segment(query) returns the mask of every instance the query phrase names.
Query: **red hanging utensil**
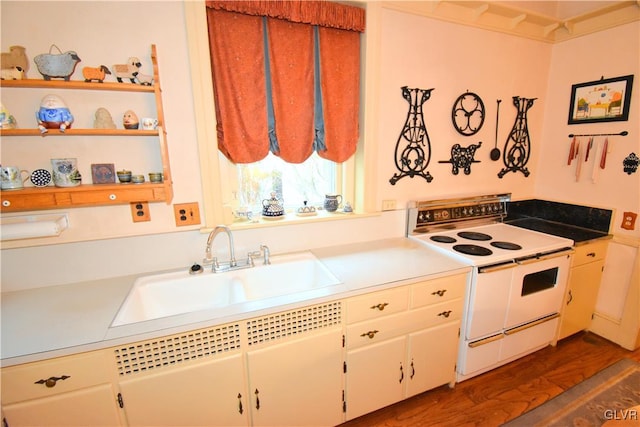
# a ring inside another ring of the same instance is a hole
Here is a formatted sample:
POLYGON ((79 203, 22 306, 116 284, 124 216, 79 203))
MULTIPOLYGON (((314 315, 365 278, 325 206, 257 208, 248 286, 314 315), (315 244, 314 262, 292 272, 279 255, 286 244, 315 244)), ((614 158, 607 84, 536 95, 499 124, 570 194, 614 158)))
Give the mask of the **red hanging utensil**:
POLYGON ((600 163, 600 168, 603 169, 605 168, 606 164, 606 159, 608 148, 608 138, 606 138, 604 142, 600 163))

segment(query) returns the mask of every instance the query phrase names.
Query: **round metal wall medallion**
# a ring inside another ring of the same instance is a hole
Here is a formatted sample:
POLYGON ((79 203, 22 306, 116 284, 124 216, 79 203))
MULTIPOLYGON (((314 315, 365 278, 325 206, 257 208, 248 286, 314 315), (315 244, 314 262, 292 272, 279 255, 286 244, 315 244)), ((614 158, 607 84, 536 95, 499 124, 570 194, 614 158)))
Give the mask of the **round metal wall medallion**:
POLYGON ((470 92, 466 92, 458 97, 455 102, 452 111, 452 120, 456 131, 465 136, 470 136, 476 134, 481 128, 484 122, 485 116, 485 109, 483 101, 477 94, 470 92))

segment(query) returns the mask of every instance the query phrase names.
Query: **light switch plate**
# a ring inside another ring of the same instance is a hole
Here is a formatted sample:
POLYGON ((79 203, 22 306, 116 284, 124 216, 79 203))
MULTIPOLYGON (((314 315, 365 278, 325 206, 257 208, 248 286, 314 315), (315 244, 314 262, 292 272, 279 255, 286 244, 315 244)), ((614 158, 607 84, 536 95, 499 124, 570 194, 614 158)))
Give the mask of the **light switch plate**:
POLYGON ((179 226, 197 225, 200 224, 200 217, 198 203, 194 201, 193 203, 175 204, 174 206, 174 210, 176 225, 179 226))

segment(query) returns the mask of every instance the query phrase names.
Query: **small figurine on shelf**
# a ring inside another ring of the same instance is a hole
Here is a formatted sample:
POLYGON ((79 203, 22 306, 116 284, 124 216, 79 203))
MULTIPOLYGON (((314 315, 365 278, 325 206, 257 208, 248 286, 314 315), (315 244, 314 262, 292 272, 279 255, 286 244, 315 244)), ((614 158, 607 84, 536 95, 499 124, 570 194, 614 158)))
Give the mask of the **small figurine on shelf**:
POLYGON ((83 76, 86 82, 92 82, 94 81, 102 84, 106 76, 113 74, 109 70, 104 64, 99 67, 84 67, 82 71, 83 76))
POLYGON ((71 124, 74 119, 70 111, 62 99, 55 95, 46 95, 42 100, 38 111, 36 114, 38 125, 41 135, 45 133, 50 129, 54 129, 58 128, 62 132, 71 127, 71 124))
POLYGON ((116 64, 112 66, 112 70, 118 82, 123 82, 123 79, 128 79, 131 83, 135 83, 135 79, 142 65, 140 61, 137 57, 129 57, 126 64, 116 64))
POLYGON ((93 126, 96 129, 116 129, 116 125, 112 118, 111 113, 105 108, 101 107, 96 110, 94 123, 93 126))
POLYGON ((123 119, 123 125, 125 129, 138 129, 139 125, 139 121, 138 117, 135 112, 131 110, 127 110, 124 114, 123 119))
POLYGON ((22 70, 22 77, 26 79, 26 74, 29 69, 29 60, 26 54, 26 50, 23 46, 15 45, 9 48, 9 52, 1 52, 0 67, 2 69, 10 69, 14 67, 20 67, 22 70))
POLYGON ((15 119, 1 103, 0 106, 0 129, 13 129, 17 128, 17 123, 15 119))

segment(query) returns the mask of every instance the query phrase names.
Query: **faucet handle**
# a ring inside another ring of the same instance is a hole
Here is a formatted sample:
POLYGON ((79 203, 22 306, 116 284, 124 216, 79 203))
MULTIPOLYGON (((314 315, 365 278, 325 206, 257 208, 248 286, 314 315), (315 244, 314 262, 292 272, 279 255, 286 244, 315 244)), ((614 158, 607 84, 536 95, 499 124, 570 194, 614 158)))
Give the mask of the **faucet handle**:
POLYGON ((251 267, 255 266, 254 259, 255 257, 259 257, 261 255, 261 251, 251 251, 253 252, 249 252, 247 258, 247 264, 251 266, 251 267))
POLYGON ((262 251, 264 255, 264 265, 268 265, 271 264, 270 259, 270 251, 267 245, 261 244, 260 247, 260 251, 262 251))

